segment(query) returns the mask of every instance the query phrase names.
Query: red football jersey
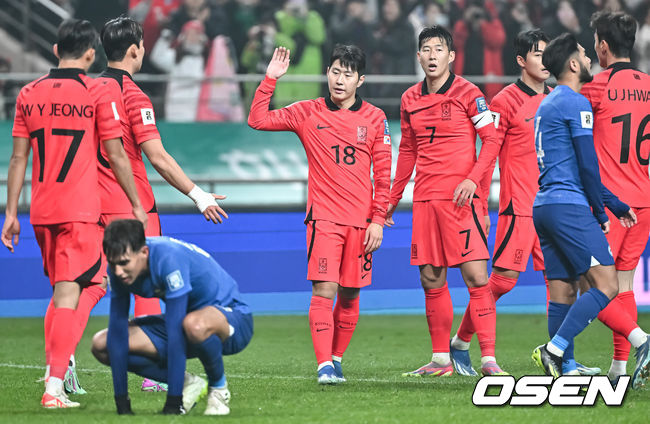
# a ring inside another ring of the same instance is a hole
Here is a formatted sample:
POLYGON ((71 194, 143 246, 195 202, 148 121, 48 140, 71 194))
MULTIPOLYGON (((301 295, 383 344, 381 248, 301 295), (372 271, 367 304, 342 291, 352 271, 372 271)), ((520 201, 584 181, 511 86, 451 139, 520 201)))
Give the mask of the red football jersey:
POLYGON ((401 125, 402 135, 395 178, 391 192, 390 203, 397 205, 412 174, 414 166, 417 166, 413 199, 417 201, 437 199, 452 199, 454 190, 464 179, 469 178, 478 185, 476 193, 484 203, 488 187, 480 187, 484 175, 498 154, 498 144, 492 115, 488 107, 484 96, 476 86, 463 78, 452 73, 437 93, 429 94, 426 81, 413 85, 402 95, 401 106, 401 125), (482 141, 482 146, 478 162, 476 156, 476 137, 477 131, 482 141))
POLYGON ((593 136, 600 167, 600 172, 603 184, 624 202, 632 207, 650 207, 650 181, 648 171, 650 152, 650 142, 645 141, 650 138, 650 77, 646 74, 634 69, 630 63, 620 62, 614 64, 595 76, 592 82, 584 85, 581 92, 591 103, 594 114, 593 136))
POLYGON ((550 91, 549 87, 545 86, 544 93, 538 94, 520 79, 516 83, 508 85, 495 96, 490 106, 493 115, 499 143, 502 143, 499 155, 500 183, 499 214, 532 216, 532 208, 536 193, 539 189, 538 181, 539 171, 534 140, 534 117, 540 103, 550 91))
MULTIPOLYGON (((122 140, 124 148, 130 161, 138 194, 144 210, 148 212, 156 212, 155 201, 152 189, 148 179, 142 156, 140 144, 153 139, 161 139, 156 126, 153 108, 149 98, 134 82, 128 72, 113 68, 107 68, 97 79, 108 88, 108 98, 114 107, 115 116, 119 117, 122 130, 122 140)), ((106 151, 101 145, 98 157, 99 179, 102 213, 114 214, 119 213, 129 213, 133 210, 128 198, 118 183, 106 159, 106 151)))
POLYGON ((248 121, 250 126, 256 129, 278 131, 291 131, 297 134, 305 149, 309 166, 308 185, 307 220, 326 220, 339 224, 365 228, 371 221, 383 225, 385 220, 390 186, 391 140, 387 122, 384 111, 358 98, 350 109, 339 109, 328 97, 298 102, 282 109, 269 111, 269 104, 277 81, 266 77, 256 91, 248 121), (374 178, 374 200, 371 174, 371 164, 374 178))
POLYGON ((98 222, 100 211, 100 200, 98 190, 97 153, 99 140, 103 141, 118 138, 122 135, 119 122, 115 117, 104 86, 86 75, 82 69, 51 69, 49 74, 28 84, 20 91, 16 104, 16 112, 12 136, 29 138, 33 152, 30 220, 33 225, 45 225, 69 222, 98 222))

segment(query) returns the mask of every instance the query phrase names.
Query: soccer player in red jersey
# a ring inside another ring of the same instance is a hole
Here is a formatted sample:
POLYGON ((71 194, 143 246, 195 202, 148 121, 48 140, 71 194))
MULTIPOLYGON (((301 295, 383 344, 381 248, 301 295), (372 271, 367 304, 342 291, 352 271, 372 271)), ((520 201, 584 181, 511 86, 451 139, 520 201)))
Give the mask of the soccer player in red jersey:
POLYGON ((312 295, 309 313, 309 321, 318 367, 318 384, 334 384, 345 381, 341 367, 342 356, 350 341, 359 318, 359 290, 371 283, 372 254, 381 244, 390 188, 391 139, 384 111, 362 100, 355 92, 364 81, 365 55, 357 46, 337 46, 333 50, 327 70, 329 93, 327 97, 297 102, 282 109, 269 111, 269 104, 278 78, 285 74, 289 66, 290 52, 282 47, 276 49, 267 69, 266 76, 256 91, 248 121, 253 129, 296 132, 305 149, 309 165, 307 217, 308 279, 312 281, 312 295), (371 175, 371 165, 374 178, 374 199, 371 175), (336 296, 337 302, 332 312, 333 302, 336 296))
POLYGON ((13 152, 9 168, 6 216, 2 232, 2 243, 13 252, 13 243, 17 243, 20 230, 17 214, 17 206, 31 147, 34 151, 32 173, 32 193, 30 218, 43 258, 44 269, 53 287, 52 307, 48 309, 45 321, 46 345, 50 346, 46 360, 50 373, 41 403, 46 408, 78 407, 80 403, 69 401, 63 389, 63 379, 68 367, 68 361, 78 342, 87 318, 77 307, 85 302, 91 302, 93 283, 101 283, 100 267, 101 232, 98 224, 100 213, 100 199, 97 191, 98 181, 96 157, 100 142, 106 148, 108 160, 129 200, 132 213, 146 225, 147 217, 138 198, 129 161, 120 143, 121 131, 118 121, 114 117, 103 85, 84 75, 94 60, 98 34, 88 21, 70 20, 61 24, 54 52, 59 59, 59 66, 47 75, 26 85, 18 95, 13 131, 13 152))
POLYGON ((433 353, 431 362, 405 375, 422 375, 447 376, 453 373, 449 339, 453 318, 453 308, 446 281, 447 267, 459 267, 470 293, 469 308, 482 351, 482 372, 487 375, 503 374, 495 359, 495 338, 496 324, 495 303, 487 283, 487 260, 489 256, 483 220, 487 213, 486 187, 478 187, 498 153, 499 145, 493 119, 484 96, 475 85, 450 72, 449 65, 455 58, 452 35, 440 25, 423 29, 419 36, 419 47, 417 57, 425 73, 425 80, 411 87, 401 97, 401 122, 402 136, 396 173, 390 197, 387 225, 393 225, 392 213, 397 205, 416 165, 417 169, 414 190, 411 264, 419 266, 421 283, 425 293, 426 313, 433 353), (478 162, 476 156, 476 136, 477 132, 483 143, 478 162), (475 210, 475 190, 479 195, 480 217, 475 210))
MULTIPOLYGON (((636 321, 637 309, 633 289, 634 272, 640 257, 646 246, 650 232, 650 181, 648 177, 648 145, 642 143, 649 138, 650 106, 648 99, 650 95, 650 76, 635 69, 629 61, 634 44, 637 24, 633 16, 620 12, 601 11, 591 17, 591 27, 595 32, 595 48, 600 66, 606 69, 595 76, 592 82, 584 85, 581 92, 591 103, 594 115, 593 135, 603 184, 634 210, 638 220, 638 224, 630 228, 613 224, 607 237, 615 260, 619 283, 619 293, 611 303, 620 302, 631 317, 636 321)), ((614 333, 614 355, 608 375, 612 381, 625 374, 630 348, 626 335, 614 333)), ((622 318, 607 307, 599 315, 599 319, 606 324, 622 318)), ((611 212, 607 211, 612 221, 611 212)))
MULTIPOLYGON (((214 196, 203 191, 189 179, 174 159, 164 148, 156 126, 153 107, 149 98, 132 80, 132 75, 140 70, 145 51, 143 45, 143 30, 141 24, 127 17, 119 17, 106 23, 101 32, 102 45, 108 59, 108 68, 100 75, 99 80, 106 86, 115 117, 119 117, 123 133, 122 141, 130 161, 141 202, 149 218, 145 234, 149 236, 161 236, 161 228, 152 189, 148 180, 142 156, 143 151, 154 167, 171 185, 192 198, 205 218, 216 223, 222 222, 221 214, 226 216, 225 212, 216 204, 215 197, 223 200, 224 196, 214 196)), ((112 220, 129 218, 129 206, 128 199, 118 188, 116 179, 105 157, 105 149, 101 148, 98 157, 100 191, 102 210, 100 223, 104 229, 112 220)), ((135 316, 155 315, 162 314, 158 298, 149 299, 135 296, 135 316)), ((145 378, 142 389, 156 391, 165 387, 145 378)), ((105 273, 105 267, 101 270, 105 273)))

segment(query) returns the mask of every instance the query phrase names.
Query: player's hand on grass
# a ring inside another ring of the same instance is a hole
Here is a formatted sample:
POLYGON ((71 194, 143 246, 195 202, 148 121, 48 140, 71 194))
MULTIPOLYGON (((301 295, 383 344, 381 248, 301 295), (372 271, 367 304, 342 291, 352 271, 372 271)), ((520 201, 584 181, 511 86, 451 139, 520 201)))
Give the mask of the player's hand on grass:
POLYGON ((14 244, 17 245, 19 241, 20 228, 20 224, 16 216, 6 216, 3 226, 1 236, 2 243, 13 253, 14 251, 14 244))
POLYGON ((267 68, 266 76, 273 79, 277 79, 283 76, 287 72, 290 62, 290 50, 284 47, 277 47, 274 51, 272 58, 267 68))
POLYGON ((457 204, 460 208, 471 200, 477 188, 476 183, 469 179, 465 179, 458 185, 454 191, 453 202, 457 204))
POLYGON ((133 214, 137 220, 138 220, 143 223, 144 228, 146 229, 147 227, 148 219, 148 215, 147 214, 142 207, 143 206, 133 207, 133 214))
POLYGON ((630 228, 636 224, 637 224, 637 218, 633 210, 630 208, 627 213, 620 217, 619 216, 619 220, 622 226, 626 228, 630 228))
POLYGON ((375 251, 380 247, 383 237, 383 227, 376 223, 370 223, 366 230, 364 241, 365 253, 371 253, 375 251))
POLYGON ((134 414, 131 408, 130 398, 126 395, 122 395, 120 396, 115 396, 115 401, 118 415, 134 415, 134 414))
POLYGON ((391 228, 394 224, 393 214, 396 208, 396 206, 392 204, 389 204, 388 207, 386 215, 385 225, 391 228))
POLYGON ((215 224, 223 222, 223 218, 228 218, 227 213, 217 204, 216 200, 222 200, 227 197, 224 195, 211 194, 215 200, 214 203, 213 205, 207 207, 203 212, 204 217, 209 221, 211 220, 215 224))
POLYGON ((604 223, 600 224, 602 230, 604 234, 608 234, 610 230, 610 222, 609 220, 604 223))

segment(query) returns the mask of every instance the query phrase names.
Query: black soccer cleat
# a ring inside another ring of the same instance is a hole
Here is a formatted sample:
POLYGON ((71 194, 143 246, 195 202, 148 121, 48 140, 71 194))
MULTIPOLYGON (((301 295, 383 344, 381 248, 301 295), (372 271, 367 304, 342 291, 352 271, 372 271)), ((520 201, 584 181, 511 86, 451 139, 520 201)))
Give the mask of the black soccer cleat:
POLYGON ((549 352, 545 344, 541 345, 534 349, 532 356, 533 361, 541 368, 544 370, 545 374, 557 378, 562 375, 562 357, 553 354, 549 352))

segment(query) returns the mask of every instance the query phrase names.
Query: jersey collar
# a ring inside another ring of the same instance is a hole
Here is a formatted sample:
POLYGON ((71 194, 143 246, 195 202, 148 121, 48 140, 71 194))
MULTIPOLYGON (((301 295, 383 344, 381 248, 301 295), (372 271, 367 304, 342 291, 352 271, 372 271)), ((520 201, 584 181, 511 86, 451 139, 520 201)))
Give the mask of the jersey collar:
MULTIPOLYGON (((353 105, 348 109, 351 111, 357 111, 361 108, 363 100, 358 94, 356 95, 355 96, 355 101, 353 105)), ((331 99, 329 95, 324 97, 325 103, 329 110, 334 111, 340 110, 340 109, 331 99)))
POLYGON ((52 68, 45 80, 50 78, 55 79, 71 79, 75 80, 80 83, 86 88, 86 85, 81 78, 80 75, 85 75, 86 73, 83 69, 79 68, 52 68))
MULTIPOLYGON (((532 97, 538 95, 538 93, 525 83, 519 78, 516 82, 515 85, 522 91, 526 94, 532 97)), ((544 83, 544 87, 543 94, 547 94, 546 95, 550 93, 550 89, 546 83, 544 83)))
MULTIPOLYGON (((444 94, 448 91, 452 84, 455 78, 455 74, 451 71, 450 74, 448 78, 445 82, 435 94, 444 94)), ((426 76, 422 83, 421 88, 421 93, 424 97, 425 96, 432 93, 428 93, 428 88, 426 78, 426 76)))
POLYGON ((607 67, 608 71, 610 68, 612 71, 609 76, 608 80, 612 80, 611 79, 616 72, 623 70, 629 69, 634 70, 638 70, 629 62, 616 62, 607 67))
POLYGON ((100 75, 100 77, 104 77, 111 78, 115 79, 119 84, 122 89, 123 87, 123 77, 125 76, 132 80, 133 79, 130 73, 126 71, 117 68, 107 67, 100 75))

